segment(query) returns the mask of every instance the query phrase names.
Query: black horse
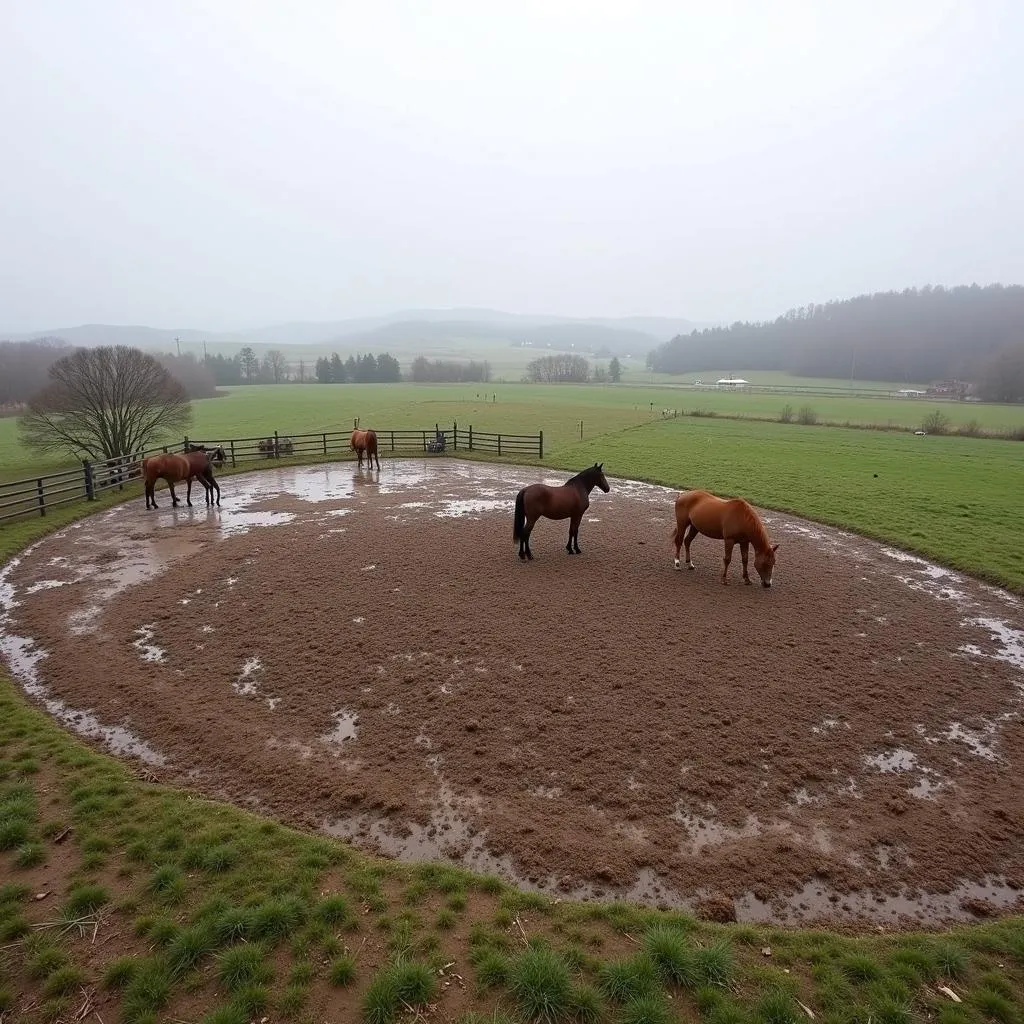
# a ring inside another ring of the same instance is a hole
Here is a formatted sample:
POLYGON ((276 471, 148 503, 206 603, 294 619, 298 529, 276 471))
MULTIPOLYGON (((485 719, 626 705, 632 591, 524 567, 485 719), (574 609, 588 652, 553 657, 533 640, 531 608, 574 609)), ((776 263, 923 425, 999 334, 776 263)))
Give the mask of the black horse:
POLYGON ((554 520, 570 518, 569 540, 565 548, 569 554, 581 554, 578 542, 578 531, 580 522, 590 503, 589 494, 596 485, 606 494, 610 489, 603 472, 603 463, 595 464, 570 478, 564 485, 552 486, 541 484, 532 484, 520 490, 516 497, 513 537, 520 545, 519 556, 521 560, 532 559, 529 540, 536 521, 542 516, 554 520))

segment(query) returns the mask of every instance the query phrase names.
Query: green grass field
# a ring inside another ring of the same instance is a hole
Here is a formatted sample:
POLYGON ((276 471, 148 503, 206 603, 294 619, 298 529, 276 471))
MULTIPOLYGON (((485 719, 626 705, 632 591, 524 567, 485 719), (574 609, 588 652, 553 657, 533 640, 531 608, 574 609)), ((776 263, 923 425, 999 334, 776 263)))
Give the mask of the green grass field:
MULTIPOLYGON (((776 419, 787 404, 796 412, 805 404, 812 407, 821 421, 917 429, 928 413, 937 410, 948 416, 954 429, 973 421, 990 431, 1024 428, 1024 405, 1014 406, 826 396, 808 397, 699 391, 683 387, 592 385, 312 385, 291 385, 226 388, 221 397, 193 402, 194 417, 189 436, 211 439, 250 436, 279 430, 282 434, 349 429, 358 415, 363 426, 405 428, 457 423, 483 430, 534 433, 543 428, 550 451, 579 439, 581 419, 585 439, 660 419, 665 409, 688 413, 698 410, 718 415, 776 419)), ((16 418, 0 418, 0 479, 32 474, 40 466, 53 466, 68 461, 59 457, 41 457, 19 444, 16 418)))

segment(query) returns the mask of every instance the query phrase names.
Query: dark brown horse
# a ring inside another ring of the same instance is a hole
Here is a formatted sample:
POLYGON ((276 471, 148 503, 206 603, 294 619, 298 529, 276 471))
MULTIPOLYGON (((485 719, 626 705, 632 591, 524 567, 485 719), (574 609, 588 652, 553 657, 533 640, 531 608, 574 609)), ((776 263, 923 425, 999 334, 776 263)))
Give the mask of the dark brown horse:
POLYGON ((181 504, 174 491, 174 483, 187 482, 186 504, 191 507, 190 495, 193 478, 198 478, 204 487, 207 505, 212 504, 212 493, 216 490, 216 504, 220 505, 220 489, 213 475, 212 464, 215 460, 222 465, 224 458, 223 449, 218 447, 210 452, 198 446, 189 446, 189 450, 181 454, 166 453, 142 459, 142 473, 144 480, 147 508, 158 508, 155 498, 155 487, 157 480, 164 479, 171 493, 173 507, 181 504))
POLYGON ((743 498, 723 499, 701 489, 680 493, 675 500, 676 527, 674 535, 675 555, 675 568, 680 569, 679 548, 685 544, 686 568, 693 570, 694 566, 690 559, 690 545, 698 533, 724 541, 724 561, 721 582, 726 585, 733 547, 738 542, 740 546, 744 581, 748 586, 752 582, 748 574, 748 550, 752 544, 755 553, 754 566, 765 588, 770 587, 778 544, 771 544, 764 526, 754 509, 743 498))
POLYGON ((371 470, 376 459, 376 469, 380 469, 377 440, 376 433, 371 429, 354 429, 351 436, 350 446, 357 454, 359 467, 361 468, 364 451, 366 455, 368 464, 371 470))
POLYGON ((523 560, 532 559, 529 540, 536 521, 542 516, 553 520, 570 519, 569 538, 566 549, 569 554, 581 554, 578 542, 578 531, 580 522, 590 503, 589 495, 595 485, 607 494, 610 488, 603 473, 603 463, 585 469, 560 486, 551 486, 543 484, 532 484, 520 490, 516 496, 513 538, 520 543, 519 557, 523 560))

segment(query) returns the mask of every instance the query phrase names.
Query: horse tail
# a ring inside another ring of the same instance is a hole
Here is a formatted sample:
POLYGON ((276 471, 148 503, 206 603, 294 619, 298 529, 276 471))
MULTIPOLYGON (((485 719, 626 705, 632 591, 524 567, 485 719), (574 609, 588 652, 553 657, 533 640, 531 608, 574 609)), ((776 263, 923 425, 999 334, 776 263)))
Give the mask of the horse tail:
POLYGON ((518 492, 515 503, 513 538, 516 541, 520 540, 525 534, 526 519, 525 508, 525 487, 518 492))

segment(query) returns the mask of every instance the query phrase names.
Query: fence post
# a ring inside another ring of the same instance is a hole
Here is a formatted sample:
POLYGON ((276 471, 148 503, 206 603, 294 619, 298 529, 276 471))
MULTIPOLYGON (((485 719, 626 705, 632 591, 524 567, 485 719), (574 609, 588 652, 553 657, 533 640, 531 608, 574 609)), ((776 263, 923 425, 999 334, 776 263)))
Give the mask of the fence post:
POLYGON ((393 453, 395 449, 394 434, 393 429, 390 433, 390 442, 391 450, 393 453))
POLYGON ((539 458, 543 460, 543 429, 539 433, 539 458))
POLYGON ((323 436, 323 451, 325 458, 328 454, 327 447, 327 442, 326 433, 323 433, 322 438, 323 436))
POLYGON ((501 437, 500 432, 497 436, 497 453, 500 457, 501 453, 501 437))
POLYGON ((37 478, 37 494, 40 516, 45 517, 46 514, 44 496, 43 482, 42 478, 37 478))
POLYGON ((88 460, 83 460, 84 477, 86 496, 87 500, 95 500, 92 466, 88 460))
POLYGON ((471 424, 468 429, 468 446, 470 451, 474 450, 473 449, 473 429, 471 424))
POLYGON ((458 450, 458 432, 457 421, 453 421, 453 450, 458 450))
POLYGON ((427 450, 426 434, 425 429, 422 433, 422 439, 423 449, 425 453, 427 450))
POLYGON ((278 432, 279 431, 275 430, 274 435, 274 457, 278 459, 280 458, 279 447, 279 443, 278 432))
POLYGON ((183 451, 188 451, 189 445, 189 440, 188 435, 184 435, 183 451))
POLYGON ((232 467, 236 467, 236 461, 234 440, 230 440, 230 446, 232 467))

